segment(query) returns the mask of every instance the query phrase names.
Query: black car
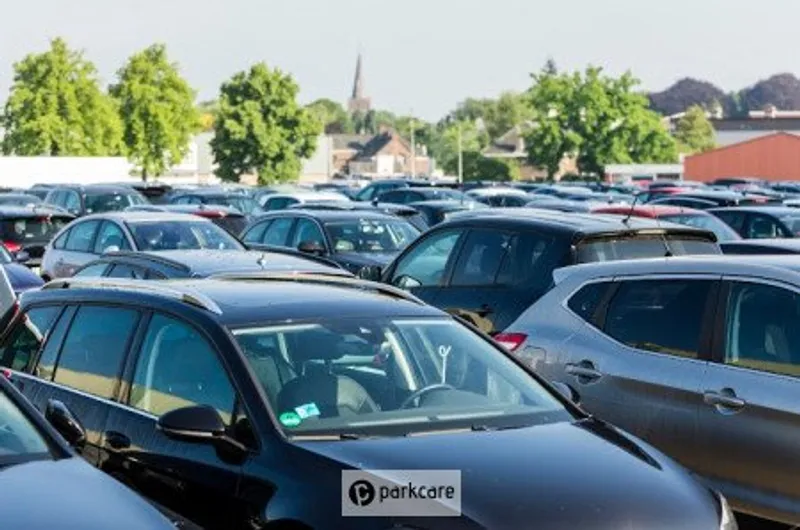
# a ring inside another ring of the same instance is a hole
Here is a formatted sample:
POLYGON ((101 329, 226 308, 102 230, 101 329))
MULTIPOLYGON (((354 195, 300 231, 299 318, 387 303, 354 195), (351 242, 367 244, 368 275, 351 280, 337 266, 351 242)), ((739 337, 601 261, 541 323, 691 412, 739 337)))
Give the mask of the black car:
POLYGON ((778 238, 776 239, 743 239, 734 241, 720 242, 720 246, 724 254, 767 255, 800 254, 800 238, 778 238))
POLYGON ((372 201, 382 194, 391 190, 395 190, 409 188, 421 188, 434 186, 436 184, 426 179, 384 179, 374 181, 363 188, 356 194, 354 200, 361 201, 372 201))
POLYGON ((443 200, 431 200, 411 203, 407 205, 413 208, 423 215, 428 226, 432 227, 446 220, 451 216, 460 212, 485 209, 490 207, 477 201, 443 200))
MULTIPOLYGON (((93 468, 74 452, 65 439, 81 447, 87 435, 80 423, 70 416, 63 404, 57 400, 43 402, 47 420, 29 403, 9 381, 8 374, 0 377, 0 418, 3 424, 0 432, 0 489, 3 493, 0 505, 0 517, 3 529, 48 530, 59 528, 71 528, 85 530, 134 529, 173 530, 177 527, 149 503, 117 481, 93 468)), ((36 343, 36 329, 55 313, 54 308, 30 310, 27 326, 19 330, 20 335, 36 343)), ((6 348, 2 352, 3 358, 15 356, 16 351, 6 348)), ((16 364, 21 364, 22 356, 16 364)))
POLYGON ((166 203, 173 192, 172 186, 159 182, 144 182, 140 181, 138 182, 124 183, 120 185, 129 187, 137 191, 145 197, 150 204, 162 204, 166 203))
POLYGON ((707 209, 717 207, 725 207, 766 204, 772 203, 780 204, 780 200, 769 198, 761 195, 747 194, 734 191, 722 190, 705 190, 700 189, 691 191, 682 192, 648 202, 650 204, 657 204, 688 207, 698 209, 707 209))
POLYGON ((60 209, 46 206, 23 207, 17 206, 0 206, 0 239, 8 251, 20 262, 33 269, 38 269, 47 244, 61 229, 74 219, 74 216, 60 209))
POLYGON ((0 193, 0 207, 5 206, 10 206, 29 207, 41 205, 43 201, 39 196, 29 193, 0 193))
MULTIPOLYGON (((727 530, 735 528, 726 502, 657 450, 571 405, 565 385, 558 392, 485 335, 400 290, 351 278, 287 275, 258 275, 169 282, 59 280, 22 299, 19 312, 0 340, 4 364, 20 369, 12 375, 32 402, 43 409, 52 401, 86 428, 80 451, 87 460, 160 505, 209 530, 284 529, 348 530, 513 528, 617 530, 635 520, 637 527, 657 529, 727 530), (419 478, 403 479, 413 470, 451 470, 452 491, 438 490, 450 500, 458 489, 461 505, 447 518, 426 517, 414 508, 398 516, 342 517, 345 510, 359 513, 361 492, 377 479, 410 480, 415 489, 426 485, 419 478), (39 322, 35 335, 28 326, 31 320, 39 322)), ((44 507, 50 512, 59 495, 54 494, 44 507)), ((77 480, 70 485, 71 494, 83 490, 77 480)))
POLYGON ((152 204, 148 205, 133 206, 126 209, 126 211, 141 211, 164 212, 183 213, 195 215, 211 220, 215 224, 219 226, 235 236, 239 235, 248 223, 247 217, 236 208, 226 206, 201 204, 197 205, 171 204, 152 204))
POLYGON ((302 274, 311 274, 315 273, 348 276, 353 276, 332 261, 286 249, 268 251, 231 251, 223 253, 213 250, 177 250, 153 252, 115 252, 109 253, 81 267, 74 273, 72 277, 102 277, 136 279, 167 279, 202 278, 222 273, 283 272, 296 272, 302 274))
POLYGON ((386 269, 366 268, 359 273, 363 278, 374 279, 408 290, 428 303, 467 319, 488 333, 499 333, 549 289, 553 283, 552 271, 562 266, 591 262, 690 254, 721 254, 715 235, 711 232, 681 225, 640 218, 595 214, 569 214, 513 208, 494 208, 460 214, 428 231, 408 247, 386 269))
POLYGON ((394 216, 376 211, 356 210, 318 210, 288 209, 267 214, 258 218, 241 235, 242 241, 251 249, 287 248, 326 258, 337 263, 349 271, 356 273, 363 267, 373 265, 385 265, 421 233, 409 223, 394 216))
POLYGON ((469 203, 475 202, 475 199, 458 190, 437 187, 421 188, 406 188, 393 190, 382 193, 373 199, 374 202, 401 204, 408 204, 425 201, 440 200, 454 200, 469 203))
POLYGON ((710 209, 709 212, 721 219, 745 239, 797 238, 800 233, 800 209, 791 207, 773 206, 754 207, 720 208, 710 209))
POLYGON ((170 196, 169 203, 179 205, 198 205, 202 204, 227 206, 235 208, 249 218, 256 216, 264 212, 264 211, 254 199, 241 193, 230 191, 214 189, 197 189, 191 191, 176 193, 170 196))
POLYGON ((49 192, 54 188, 58 186, 54 184, 39 184, 35 184, 28 189, 21 192, 28 194, 36 196, 43 201, 45 200, 49 192))
POLYGON ((44 202, 62 209, 75 216, 81 216, 112 211, 121 211, 130 206, 148 204, 144 196, 137 191, 128 186, 118 185, 99 185, 71 185, 55 186, 50 189, 44 202))
POLYGON ((396 216, 407 221, 421 232, 427 230, 429 226, 425 217, 417 210, 410 206, 388 203, 372 203, 360 201, 320 202, 310 201, 289 206, 288 209, 321 210, 348 211, 360 210, 363 211, 378 211, 396 216))

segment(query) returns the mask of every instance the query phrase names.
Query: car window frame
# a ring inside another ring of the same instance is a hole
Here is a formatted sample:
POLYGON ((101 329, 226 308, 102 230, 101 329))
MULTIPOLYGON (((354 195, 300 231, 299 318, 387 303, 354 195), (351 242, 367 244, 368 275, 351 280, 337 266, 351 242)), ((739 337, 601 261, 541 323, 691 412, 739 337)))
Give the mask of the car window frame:
POLYGON ((457 241, 456 246, 453 251, 458 253, 455 260, 445 266, 445 286, 450 288, 485 289, 494 289, 512 287, 508 285, 498 284, 497 280, 505 262, 510 256, 507 250, 498 263, 491 282, 483 284, 453 284, 453 281, 460 264, 466 259, 465 251, 468 243, 473 236, 482 232, 491 232, 509 236, 509 245, 517 233, 506 228, 485 227, 473 228, 469 229, 468 233, 461 241, 457 241))
POLYGON ((133 250, 125 229, 118 223, 109 219, 103 219, 95 235, 95 240, 93 248, 94 252, 93 253, 97 255, 101 255, 104 253, 101 249, 98 253, 98 245, 100 242, 100 236, 107 225, 115 226, 122 236, 122 246, 119 247, 119 250, 124 251, 129 250, 127 251, 133 250))
POLYGON ((74 252, 94 255, 94 249, 96 245, 96 241, 101 225, 102 227, 103 219, 89 219, 76 223, 69 229, 70 235, 66 240, 64 244, 63 250, 67 252, 74 252), (97 224, 90 242, 88 250, 76 250, 68 248, 69 242, 71 237, 75 232, 75 230, 81 226, 88 224, 97 224))
MULTIPOLYGON (((31 353, 25 367, 15 370, 24 373, 32 373, 34 368, 38 363, 39 357, 49 341, 51 340, 52 332, 58 325, 65 316, 67 309, 67 305, 50 301, 30 305, 26 307, 15 316, 0 340, 0 345, 4 348, 8 346, 17 339, 19 333, 25 326, 24 319, 27 314, 35 310, 55 307, 57 311, 50 324, 37 351, 31 353)), ((5 352, 0 359, 0 366, 6 367, 12 370, 13 359, 7 365, 5 357, 5 352)))
POLYGON ((438 285, 420 286, 424 288, 445 288, 449 287, 454 265, 459 258, 462 249, 465 241, 473 227, 467 226, 448 226, 438 229, 432 230, 420 236, 403 250, 392 263, 390 267, 383 276, 383 281, 391 285, 395 285, 397 270, 402 263, 404 259, 418 247, 431 238, 447 232, 455 232, 460 231, 461 233, 455 243, 452 251, 446 262, 442 276, 438 285))
POLYGON ((296 224, 297 216, 286 214, 273 216, 269 225, 264 231, 261 238, 260 244, 279 247, 280 248, 289 248, 288 244, 293 235, 296 224), (283 220, 289 220, 291 223, 282 244, 267 243, 266 239, 267 235, 276 223, 283 220))
POLYGON ((294 241, 298 232, 299 224, 302 222, 308 222, 314 225, 317 229, 321 238, 321 242, 325 248, 325 252, 330 252, 331 250, 326 231, 319 221, 315 218, 304 216, 286 216, 294 218, 294 222, 291 227, 291 231, 287 239, 288 241, 287 248, 297 249, 302 241, 299 241, 295 246, 294 241))

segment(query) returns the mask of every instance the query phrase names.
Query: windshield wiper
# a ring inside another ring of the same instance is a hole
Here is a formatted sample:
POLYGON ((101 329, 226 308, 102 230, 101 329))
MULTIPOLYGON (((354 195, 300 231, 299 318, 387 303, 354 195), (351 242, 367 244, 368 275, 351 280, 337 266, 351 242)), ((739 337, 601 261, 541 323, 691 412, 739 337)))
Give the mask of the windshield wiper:
POLYGON ((506 425, 500 426, 490 426, 483 424, 474 424, 470 427, 473 432, 485 432, 492 431, 511 430, 524 428, 531 426, 528 424, 506 425))

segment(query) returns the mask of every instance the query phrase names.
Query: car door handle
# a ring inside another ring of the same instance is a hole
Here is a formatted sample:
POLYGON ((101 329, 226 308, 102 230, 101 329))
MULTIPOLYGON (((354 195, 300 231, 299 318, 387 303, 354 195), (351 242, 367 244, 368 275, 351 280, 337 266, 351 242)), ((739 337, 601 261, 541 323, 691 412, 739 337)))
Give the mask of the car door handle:
POLYGON ((747 404, 745 400, 736 396, 735 392, 730 389, 725 389, 721 391, 706 391, 703 395, 704 404, 735 410, 739 410, 747 404))
POLYGON ((130 439, 125 435, 116 431, 105 431, 105 440, 109 447, 115 450, 121 450, 129 448, 131 444, 130 439))
POLYGON ((593 381, 601 378, 603 374, 598 370, 595 367, 590 361, 582 361, 581 363, 573 364, 574 363, 567 364, 565 370, 567 374, 574 376, 580 379, 593 381))

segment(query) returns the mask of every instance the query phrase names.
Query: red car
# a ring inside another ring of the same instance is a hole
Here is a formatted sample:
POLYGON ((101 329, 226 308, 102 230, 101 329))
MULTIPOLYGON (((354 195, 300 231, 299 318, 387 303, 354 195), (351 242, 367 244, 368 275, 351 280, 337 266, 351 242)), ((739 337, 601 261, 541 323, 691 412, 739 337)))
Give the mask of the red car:
POLYGON ((605 206, 593 209, 592 213, 604 214, 627 215, 631 216, 657 219, 704 229, 712 232, 716 235, 718 242, 738 240, 742 238, 734 230, 715 216, 701 210, 673 206, 655 205, 645 205, 632 206, 605 206))

